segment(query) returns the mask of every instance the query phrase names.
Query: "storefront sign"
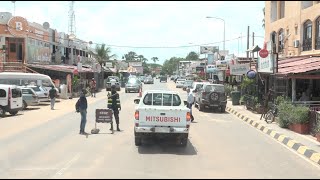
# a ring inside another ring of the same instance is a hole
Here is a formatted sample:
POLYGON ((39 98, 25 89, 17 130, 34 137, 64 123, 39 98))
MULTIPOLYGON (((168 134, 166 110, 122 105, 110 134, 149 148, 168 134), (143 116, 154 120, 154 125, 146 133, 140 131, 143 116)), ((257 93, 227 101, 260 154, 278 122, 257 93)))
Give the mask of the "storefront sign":
POLYGON ((265 58, 258 57, 257 59, 258 65, 258 72, 269 73, 273 73, 273 65, 274 55, 271 54, 265 58))
POLYGON ((217 67, 214 65, 208 65, 206 68, 206 72, 209 73, 217 73, 218 71, 217 67))
POLYGON ((242 75, 247 73, 250 69, 250 65, 248 64, 237 64, 235 65, 230 65, 230 74, 233 75, 242 75))
POLYGON ((26 35, 26 30, 28 30, 28 23, 26 19, 22 17, 18 16, 14 16, 9 20, 7 24, 8 26, 8 31, 14 36, 16 36, 21 37, 26 35))
POLYGON ((132 67, 138 66, 142 66, 142 62, 129 62, 129 66, 134 66, 132 67))

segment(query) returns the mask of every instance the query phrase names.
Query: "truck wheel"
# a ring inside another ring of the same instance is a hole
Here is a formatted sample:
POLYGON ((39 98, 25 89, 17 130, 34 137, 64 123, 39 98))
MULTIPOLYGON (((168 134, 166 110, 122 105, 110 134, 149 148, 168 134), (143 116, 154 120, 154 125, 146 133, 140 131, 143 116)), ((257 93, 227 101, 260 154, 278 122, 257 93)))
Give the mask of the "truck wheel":
POLYGON ((142 142, 141 137, 139 137, 135 136, 135 145, 137 146, 141 146, 142 144, 142 142))
POLYGON ((19 112, 17 111, 12 111, 14 112, 8 112, 12 115, 15 115, 19 112))
POLYGON ((5 113, 6 113, 4 109, 2 108, 4 107, 0 107, 0 117, 5 117, 5 113))
POLYGON ((220 109, 222 113, 224 113, 226 109, 226 106, 221 106, 220 108, 222 109, 220 109))
POLYGON ((182 147, 186 147, 188 143, 188 138, 182 138, 180 144, 182 147))

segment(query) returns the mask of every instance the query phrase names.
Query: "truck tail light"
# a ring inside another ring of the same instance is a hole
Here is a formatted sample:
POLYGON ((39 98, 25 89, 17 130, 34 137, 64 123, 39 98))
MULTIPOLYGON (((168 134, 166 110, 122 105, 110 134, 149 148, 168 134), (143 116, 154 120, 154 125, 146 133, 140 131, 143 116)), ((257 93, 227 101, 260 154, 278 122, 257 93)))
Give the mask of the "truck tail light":
POLYGON ((189 121, 191 120, 191 116, 190 112, 187 112, 186 116, 186 120, 189 121))
POLYGON ((139 123, 135 123, 135 126, 138 127, 139 127, 139 123))
POLYGON ((190 128, 190 127, 189 123, 187 126, 186 124, 186 128, 190 128))
POLYGON ((11 88, 9 88, 8 93, 8 105, 10 108, 11 96, 12 98, 11 88))
POLYGON ((136 111, 135 114, 135 119, 138 120, 139 120, 139 111, 136 111))
POLYGON ((202 96, 206 96, 206 92, 202 92, 202 96))

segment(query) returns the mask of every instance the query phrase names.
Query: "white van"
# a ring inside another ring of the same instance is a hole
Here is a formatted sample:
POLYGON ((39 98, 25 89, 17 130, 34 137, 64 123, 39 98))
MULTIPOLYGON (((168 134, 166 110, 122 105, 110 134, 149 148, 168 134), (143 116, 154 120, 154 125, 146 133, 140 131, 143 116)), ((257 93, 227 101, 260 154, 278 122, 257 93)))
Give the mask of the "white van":
POLYGON ((12 115, 16 115, 18 112, 18 111, 22 110, 23 106, 22 93, 20 88, 19 88, 15 85, 8 85, 0 84, 0 116, 3 117, 4 117, 6 112, 8 112, 12 115))

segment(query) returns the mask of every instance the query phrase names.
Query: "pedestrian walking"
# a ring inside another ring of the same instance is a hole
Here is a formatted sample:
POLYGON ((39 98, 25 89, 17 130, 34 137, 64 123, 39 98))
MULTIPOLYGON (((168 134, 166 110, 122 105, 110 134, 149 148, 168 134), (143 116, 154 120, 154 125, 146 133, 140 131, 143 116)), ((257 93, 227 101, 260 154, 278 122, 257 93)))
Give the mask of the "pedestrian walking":
POLYGON ((192 114, 192 106, 194 103, 194 97, 192 92, 190 92, 190 88, 187 88, 188 97, 187 98, 187 106, 190 110, 191 120, 192 123, 194 120, 194 118, 192 114))
POLYGON ((56 95, 57 97, 57 92, 54 86, 52 86, 52 87, 49 91, 49 96, 51 100, 51 110, 54 110, 55 101, 56 95))
MULTIPOLYGON (((120 131, 119 124, 119 111, 121 110, 120 97, 116 90, 116 86, 114 85, 112 86, 111 87, 111 94, 112 95, 108 94, 108 108, 113 110, 113 115, 114 115, 117 126, 117 131, 120 131)), ((113 123, 112 121, 110 130, 114 131, 113 130, 113 123)))
POLYGON ((96 97, 96 82, 93 77, 90 83, 91 95, 91 97, 96 97))
POLYGON ((77 102, 76 105, 77 112, 80 112, 81 116, 80 130, 79 134, 88 134, 85 132, 85 128, 87 120, 87 106, 88 108, 87 100, 85 95, 87 90, 83 89, 80 95, 80 97, 77 102))

